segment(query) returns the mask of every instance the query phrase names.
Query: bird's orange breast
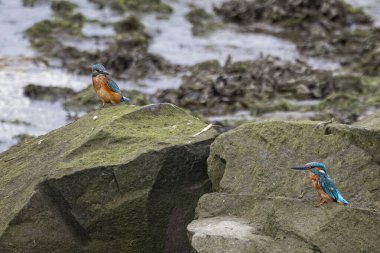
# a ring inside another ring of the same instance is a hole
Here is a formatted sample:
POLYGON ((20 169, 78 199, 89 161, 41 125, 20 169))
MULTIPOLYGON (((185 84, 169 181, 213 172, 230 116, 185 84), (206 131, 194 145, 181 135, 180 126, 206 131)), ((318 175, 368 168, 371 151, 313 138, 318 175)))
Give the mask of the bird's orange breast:
POLYGON ((332 200, 323 190, 320 186, 319 183, 319 176, 313 173, 309 172, 309 178, 312 185, 315 189, 324 199, 328 201, 332 201, 332 200))
POLYGON ((317 191, 321 189, 319 185, 319 181, 318 183, 319 176, 314 174, 310 172, 309 174, 309 178, 312 185, 317 191))
POLYGON ((92 78, 93 86, 99 98, 106 103, 109 103, 116 104, 121 102, 121 95, 117 93, 112 91, 107 84, 107 77, 103 75, 99 75, 97 76, 92 78))
POLYGON ((107 84, 107 80, 105 76, 103 75, 99 75, 97 76, 92 78, 93 88, 94 86, 95 91, 97 91, 103 88, 104 89, 108 89, 106 88, 110 89, 109 88, 107 84))

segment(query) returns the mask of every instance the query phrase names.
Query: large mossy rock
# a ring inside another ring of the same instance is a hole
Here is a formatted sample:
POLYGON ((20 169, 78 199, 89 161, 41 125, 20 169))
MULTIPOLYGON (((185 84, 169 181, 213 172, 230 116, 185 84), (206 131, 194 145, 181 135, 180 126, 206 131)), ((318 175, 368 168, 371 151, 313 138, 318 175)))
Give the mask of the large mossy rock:
POLYGON ((195 137, 192 136, 207 125, 172 104, 159 104, 140 107, 122 105, 96 111, 64 127, 14 147, 0 155, 0 252, 190 252, 190 246, 186 233, 186 225, 193 219, 195 207, 199 197, 212 188, 207 176, 206 161, 209 154, 209 146, 217 134, 214 130, 209 130, 195 137))
POLYGON ((377 252, 380 247, 380 190, 380 132, 375 123, 376 114, 361 125, 351 126, 336 124, 327 124, 309 121, 289 122, 271 121, 245 124, 218 137, 212 145, 208 162, 208 173, 216 192, 204 195, 199 201, 196 214, 197 218, 187 227, 194 251, 202 253, 223 252, 377 252), (324 162, 330 175, 343 196, 351 203, 347 206, 341 206, 335 203, 330 203, 319 208, 315 207, 318 201, 317 195, 310 185, 306 172, 294 171, 290 167, 304 164, 311 161, 324 162))

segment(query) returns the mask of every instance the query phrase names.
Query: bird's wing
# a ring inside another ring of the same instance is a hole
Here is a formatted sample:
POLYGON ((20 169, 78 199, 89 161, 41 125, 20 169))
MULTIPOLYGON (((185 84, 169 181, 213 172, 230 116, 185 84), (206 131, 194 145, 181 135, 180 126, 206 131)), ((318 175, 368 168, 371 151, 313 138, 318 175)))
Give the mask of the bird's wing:
POLYGON ((120 94, 121 92, 120 88, 118 86, 115 81, 114 82, 111 78, 107 78, 107 84, 108 86, 113 92, 118 93, 120 94))
POLYGON ((319 181, 320 186, 327 195, 333 200, 337 201, 338 199, 338 192, 331 178, 326 175, 320 175, 318 181, 319 179, 319 181))

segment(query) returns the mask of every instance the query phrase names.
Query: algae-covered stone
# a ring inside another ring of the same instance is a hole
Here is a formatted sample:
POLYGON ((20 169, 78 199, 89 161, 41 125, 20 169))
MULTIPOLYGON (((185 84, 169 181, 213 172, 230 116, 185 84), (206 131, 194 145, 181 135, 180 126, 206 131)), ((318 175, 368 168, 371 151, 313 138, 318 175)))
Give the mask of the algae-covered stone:
POLYGON ((188 21, 192 24, 192 31, 193 35, 197 36, 204 35, 219 28, 221 28, 221 24, 215 21, 213 16, 203 9, 199 8, 194 8, 186 14, 186 17, 188 21))
POLYGON ((40 5, 45 4, 51 1, 52 0, 23 0, 22 3, 23 1, 23 6, 28 7, 33 7, 37 5, 40 5))
POLYGON ((130 16, 129 16, 123 20, 115 23, 114 26, 116 32, 119 33, 123 33, 136 31, 143 32, 144 28, 144 25, 140 22, 138 18, 132 15, 130 16))
POLYGON ((168 5, 164 3, 160 0, 90 0, 90 1, 95 3, 96 4, 101 8, 105 8, 103 7, 108 6, 113 10, 119 12, 131 11, 146 12, 157 12, 161 13, 168 14, 172 12, 172 8, 168 5))
POLYGON ((206 163, 210 144, 217 133, 212 129, 196 137, 192 136, 207 125, 175 106, 168 104, 159 104, 140 107, 122 105, 95 111, 60 129, 18 145, 0 155, 0 252, 190 252, 186 234, 186 226, 192 219, 196 202, 200 195, 208 191, 210 186, 207 176, 206 163))
POLYGON ((74 10, 76 9, 77 5, 69 1, 65 0, 56 0, 51 3, 51 8, 56 15, 61 16, 68 16, 72 14, 73 14, 74 10))
POLYGON ((213 228, 218 228, 220 222, 229 224, 231 217, 241 219, 232 228, 238 231, 245 227, 250 227, 244 238, 239 237, 234 241, 242 250, 238 252, 375 252, 380 246, 380 236, 378 232, 380 225, 380 196, 377 189, 380 184, 380 130, 374 127, 378 114, 361 125, 353 126, 307 121, 292 122, 274 121, 247 123, 216 138, 211 147, 208 163, 208 174, 217 193, 205 194, 199 201, 196 214, 197 219, 188 228, 195 252, 218 252, 213 249, 223 249, 219 252, 231 252, 220 247, 235 239, 237 234, 213 234, 213 228), (345 207, 334 203, 330 203, 319 208, 314 207, 318 200, 315 190, 310 187, 307 173, 291 170, 290 167, 306 163, 311 161, 320 161, 326 164, 328 173, 341 193, 350 204, 345 207), (215 218, 219 223, 215 225, 215 218), (209 226, 209 231, 204 230, 209 226))
POLYGON ((371 116, 366 117, 362 120, 354 124, 354 126, 368 129, 372 129, 378 131, 380 131, 380 110, 379 110, 370 115, 371 116))

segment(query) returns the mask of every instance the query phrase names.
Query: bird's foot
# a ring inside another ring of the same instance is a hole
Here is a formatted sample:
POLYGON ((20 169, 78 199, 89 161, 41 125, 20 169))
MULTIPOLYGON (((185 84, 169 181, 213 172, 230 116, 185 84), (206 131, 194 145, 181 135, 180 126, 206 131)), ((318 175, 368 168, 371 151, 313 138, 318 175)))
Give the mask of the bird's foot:
POLYGON ((327 203, 327 201, 325 200, 321 200, 323 201, 319 201, 319 203, 315 206, 318 207, 319 207, 327 203))

